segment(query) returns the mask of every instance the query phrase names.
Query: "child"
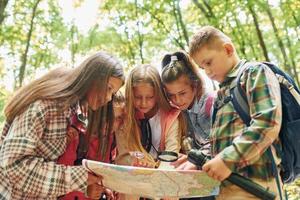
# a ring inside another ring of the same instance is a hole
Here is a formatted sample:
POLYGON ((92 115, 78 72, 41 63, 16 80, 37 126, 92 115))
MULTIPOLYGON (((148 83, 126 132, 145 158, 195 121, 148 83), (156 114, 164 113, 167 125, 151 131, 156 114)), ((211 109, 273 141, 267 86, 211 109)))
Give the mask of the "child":
MULTIPOLYGON (((105 149, 101 148, 102 151, 105 151, 102 154, 98 152, 100 147, 99 145, 103 144, 95 135, 91 135, 88 133, 86 133, 85 124, 74 124, 68 127, 68 136, 69 140, 67 148, 63 155, 58 159, 58 163, 68 165, 74 165, 77 158, 77 152, 79 141, 79 134, 84 134, 89 137, 89 142, 86 147, 88 150, 84 158, 86 159, 99 161, 109 163, 113 163, 117 152, 116 148, 115 135, 115 131, 122 125, 124 116, 125 99, 122 93, 119 90, 113 97, 112 103, 113 107, 114 117, 114 122, 111 131, 106 138, 104 133, 102 136, 101 140, 105 140, 107 144, 105 149)), ((80 192, 71 192, 60 199, 64 200, 71 200, 78 199, 76 200, 93 199, 99 199, 100 195, 106 193, 106 195, 114 195, 109 189, 104 189, 100 185, 96 183, 88 187, 87 194, 94 194, 89 196, 90 198, 85 197, 84 193, 80 192)), ((85 116, 89 113, 81 113, 78 110, 77 114, 85 115, 85 116)), ((82 110, 87 110, 83 108, 82 110)))
MULTIPOLYGON (((185 113, 188 126, 188 133, 183 136, 182 149, 185 154, 181 154, 179 159, 176 162, 172 163, 177 169, 185 170, 198 169, 195 165, 187 161, 187 157, 186 153, 192 148, 201 150, 204 154, 209 154, 210 148, 208 138, 211 126, 211 116, 212 104, 215 96, 213 92, 207 92, 204 83, 203 79, 200 75, 195 65, 191 60, 187 53, 179 51, 172 54, 165 55, 162 61, 162 71, 161 75, 163 84, 168 97, 177 108, 185 113)), ((197 199, 215 199, 212 197, 206 197, 197 199)))
POLYGON ((0 145, 0 158, 1 162, 0 171, 0 193, 1 199, 56 199, 61 196, 73 191, 77 191, 86 192, 87 186, 101 182, 101 178, 90 173, 81 166, 66 166, 55 163, 61 154, 65 151, 67 144, 67 127, 72 122, 73 116, 76 116, 76 111, 83 105, 87 105, 93 115, 88 116, 87 132, 95 134, 99 139, 103 130, 111 130, 113 115, 108 111, 112 109, 111 101, 112 97, 124 83, 124 77, 123 68, 116 58, 104 52, 98 52, 85 60, 80 66, 71 69, 59 68, 53 70, 36 80, 21 88, 12 98, 8 103, 5 109, 6 123, 1 136, 0 145), (101 121, 98 119, 100 113, 104 116, 101 121))
POLYGON ((159 163, 157 160, 157 153, 164 150, 178 153, 180 149, 180 137, 182 132, 183 120, 178 120, 179 113, 176 109, 172 109, 168 103, 164 95, 159 74, 156 68, 155 68, 150 65, 143 65, 133 69, 130 73, 126 83, 126 104, 127 118, 125 124, 123 137, 126 133, 127 148, 126 146, 127 151, 120 153, 118 160, 118 164, 123 164, 132 165, 132 164, 150 167, 158 167, 159 163), (133 163, 137 161, 130 156, 130 152, 133 152, 138 151, 144 154, 144 158, 142 163, 133 163))
MULTIPOLYGON (((203 170, 207 172, 209 176, 220 181, 224 180, 233 172, 238 173, 249 178, 276 193, 278 192, 275 180, 272 174, 271 166, 271 160, 266 153, 266 149, 275 141, 278 141, 278 136, 281 124, 281 103, 279 83, 271 70, 266 65, 253 65, 244 72, 241 77, 241 85, 246 92, 248 101, 250 106, 250 114, 252 118, 250 126, 246 126, 235 110, 231 101, 227 101, 231 83, 237 76, 238 70, 244 65, 245 61, 240 59, 230 38, 218 29, 210 26, 206 26, 201 28, 192 38, 189 52, 191 56, 200 67, 204 69, 207 75, 212 79, 220 82, 220 89, 214 105, 218 108, 213 125, 211 134, 212 154, 213 158, 203 166, 203 170)), ((223 182, 218 199, 256 199, 258 198, 234 185, 223 182)))
POLYGON ((207 139, 209 135, 210 130, 211 116, 211 110, 214 97, 214 92, 207 92, 204 86, 204 82, 198 71, 196 67, 187 54, 187 53, 180 51, 172 54, 168 54, 164 56, 162 63, 162 81, 167 95, 171 101, 177 108, 185 113, 188 124, 188 129, 191 135, 184 135, 193 138, 192 148, 195 148, 205 150, 209 150, 207 139))
MULTIPOLYGON (((165 97, 162 88, 161 80, 157 69, 150 65, 143 65, 132 69, 127 80, 125 89, 127 118, 125 120, 123 130, 117 134, 117 146, 119 153, 115 163, 126 165, 130 165, 153 168, 156 167, 165 168, 169 167, 169 164, 165 162, 159 162, 157 159, 157 153, 160 151, 169 151, 178 153, 180 149, 180 139, 185 125, 182 117, 177 109, 172 109, 165 97), (139 159, 133 156, 131 152, 137 152, 141 153, 143 158, 139 159)), ((122 199, 139 199, 139 197, 131 195, 124 195, 122 199)))

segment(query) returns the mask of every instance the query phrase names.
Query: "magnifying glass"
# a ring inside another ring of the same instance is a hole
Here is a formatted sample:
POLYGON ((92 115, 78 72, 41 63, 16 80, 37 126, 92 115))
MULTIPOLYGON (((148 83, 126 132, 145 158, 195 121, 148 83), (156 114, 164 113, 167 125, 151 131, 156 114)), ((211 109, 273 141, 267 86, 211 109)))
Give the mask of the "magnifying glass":
POLYGON ((176 152, 168 151, 160 151, 158 152, 157 153, 157 159, 161 161, 168 162, 173 162, 177 160, 178 158, 178 154, 176 152))
MULTIPOLYGON (((170 151, 157 151, 157 160, 167 162, 173 162, 177 160, 178 158, 178 153, 170 151)), ((131 154, 130 155, 138 159, 142 159, 144 158, 144 154, 142 152, 138 151, 134 151, 129 153, 131 154)))

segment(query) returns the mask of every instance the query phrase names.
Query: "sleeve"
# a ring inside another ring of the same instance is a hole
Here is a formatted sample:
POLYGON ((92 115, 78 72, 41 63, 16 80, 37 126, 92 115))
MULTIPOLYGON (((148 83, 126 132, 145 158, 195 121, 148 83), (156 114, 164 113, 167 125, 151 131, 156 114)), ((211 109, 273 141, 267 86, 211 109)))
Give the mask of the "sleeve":
MULTIPOLYGON (((82 166, 67 166, 59 165, 54 162, 49 162, 38 154, 38 147, 45 129, 47 129, 47 125, 46 118, 47 110, 38 104, 32 104, 24 113, 16 117, 12 124, 8 134, 5 138, 1 147, 0 155, 1 161, 1 167, 10 184, 15 188, 13 189, 30 197, 40 197, 38 198, 57 197, 75 190, 85 192, 87 185, 87 181, 88 173, 82 166)), ((56 149, 52 147, 49 147, 49 153, 51 153, 51 148, 56 149)))
POLYGON ((179 152, 181 147, 180 144, 180 142, 181 136, 179 128, 179 121, 177 118, 172 124, 168 130, 166 134, 165 146, 165 150, 168 151, 179 152))
POLYGON ((249 127, 245 127, 237 137, 235 137, 232 144, 226 148, 220 153, 221 157, 229 168, 233 171, 236 171, 236 168, 242 168, 246 166, 251 165, 259 160, 265 151, 278 137, 281 126, 282 116, 280 85, 274 73, 266 66, 261 65, 259 66, 248 69, 241 78, 241 86, 245 89, 249 103, 250 113, 252 119, 249 127))

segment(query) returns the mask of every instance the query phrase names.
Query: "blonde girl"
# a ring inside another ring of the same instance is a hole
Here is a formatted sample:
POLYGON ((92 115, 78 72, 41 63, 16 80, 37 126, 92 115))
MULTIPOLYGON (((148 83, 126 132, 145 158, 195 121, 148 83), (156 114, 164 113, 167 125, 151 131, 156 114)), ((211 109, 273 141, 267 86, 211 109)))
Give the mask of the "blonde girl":
POLYGON ((160 77, 157 69, 150 65, 143 65, 135 68, 131 71, 127 80, 125 92, 126 102, 127 118, 125 122, 124 132, 126 137, 127 152, 120 153, 118 162, 122 164, 131 164, 134 162, 129 155, 130 152, 141 152, 144 156, 143 160, 148 167, 158 167, 159 163, 157 160, 157 151, 161 151, 165 150, 179 153, 180 147, 180 141, 181 135, 184 129, 184 122, 181 116, 179 116, 180 112, 176 109, 173 109, 168 102, 163 92, 160 77), (149 129, 151 133, 149 137, 149 129), (145 129, 145 124, 147 125, 145 129))

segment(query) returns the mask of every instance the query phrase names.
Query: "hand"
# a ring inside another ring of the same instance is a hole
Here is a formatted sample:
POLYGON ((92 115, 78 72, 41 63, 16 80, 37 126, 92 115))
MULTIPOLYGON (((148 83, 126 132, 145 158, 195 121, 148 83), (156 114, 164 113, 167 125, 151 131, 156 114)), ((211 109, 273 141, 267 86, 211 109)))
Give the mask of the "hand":
POLYGON ((104 189, 103 185, 96 183, 92 184, 87 187, 87 196, 92 199, 98 199, 100 198, 102 193, 105 192, 105 187, 104 189))
POLYGON ((221 157, 217 156, 216 157, 208 161, 203 165, 202 170, 206 172, 210 177, 219 181, 222 181, 229 177, 232 172, 231 171, 225 164, 221 157))
POLYGON ((114 195, 114 199, 117 200, 121 200, 121 196, 120 193, 114 191, 113 193, 114 195))
POLYGON ((81 101, 80 104, 80 108, 81 112, 85 118, 86 117, 88 116, 88 102, 86 101, 81 101))
POLYGON ((179 154, 178 160, 175 161, 170 164, 176 168, 176 169, 181 165, 187 161, 187 155, 183 154, 179 154))
POLYGON ((149 168, 153 168, 153 166, 149 163, 145 161, 144 161, 141 159, 134 159, 132 165, 133 166, 140 167, 149 168))
POLYGON ((178 170, 197 170, 197 166, 192 163, 188 161, 186 161, 177 167, 175 168, 178 170))
POLYGON ((107 188, 105 188, 105 192, 104 192, 106 196, 106 199, 111 200, 117 200, 117 194, 111 190, 107 188))
POLYGON ((100 176, 98 176, 89 172, 88 175, 87 184, 88 186, 94 184, 99 184, 99 182, 101 186, 102 184, 102 179, 104 179, 100 176))

